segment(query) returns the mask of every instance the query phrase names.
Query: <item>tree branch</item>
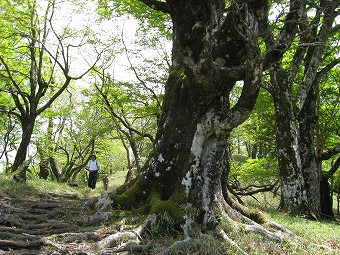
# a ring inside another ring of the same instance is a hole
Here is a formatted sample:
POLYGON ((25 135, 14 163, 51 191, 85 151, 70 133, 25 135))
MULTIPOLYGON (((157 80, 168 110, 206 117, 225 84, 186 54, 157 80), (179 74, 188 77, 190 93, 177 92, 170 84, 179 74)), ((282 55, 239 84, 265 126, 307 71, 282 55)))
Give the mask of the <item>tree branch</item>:
POLYGON ((21 114, 21 116, 25 116, 26 111, 19 99, 18 94, 20 95, 23 100, 27 110, 29 107, 28 108, 29 103, 28 103, 27 99, 29 95, 21 90, 17 82, 16 82, 8 65, 2 56, 0 56, 0 62, 4 65, 6 73, 9 76, 4 78, 9 78, 10 81, 16 90, 16 92, 11 89, 9 89, 9 91, 13 99, 16 106, 19 110, 21 114))
POLYGON ((165 13, 170 13, 170 9, 166 2, 163 2, 155 0, 138 0, 143 3, 149 7, 157 11, 159 11, 165 13))
POLYGON ((124 127, 133 132, 137 134, 142 137, 145 137, 149 138, 151 142, 154 142, 154 139, 152 135, 147 133, 143 133, 137 130, 130 125, 114 111, 108 99, 106 94, 97 86, 99 85, 95 85, 96 88, 98 92, 99 92, 112 116, 116 118, 124 127))
POLYGON ((290 46, 294 39, 297 31, 297 26, 300 20, 302 14, 302 10, 303 2, 299 0, 291 0, 290 3, 290 9, 288 14, 284 25, 279 36, 275 42, 270 42, 270 40, 266 41, 268 49, 265 54, 265 62, 264 67, 265 69, 269 68, 270 64, 279 61, 283 56, 283 55, 290 46))
POLYGON ((121 34, 122 41, 123 47, 124 45, 125 54, 129 63, 131 69, 135 75, 135 76, 137 79, 142 85, 146 90, 150 92, 152 97, 156 102, 158 107, 161 107, 161 103, 153 89, 149 88, 145 82, 139 75, 135 67, 132 63, 128 54, 128 50, 124 39, 123 32, 122 30, 122 36, 121 34))
POLYGON ((340 166, 340 158, 339 156, 331 168, 328 172, 329 175, 334 175, 334 174, 340 166))
POLYGON ((340 153, 340 145, 337 145, 337 146, 321 154, 321 155, 320 159, 323 160, 327 160, 331 158, 331 157, 340 153))
POLYGON ((265 192, 273 190, 278 183, 279 181, 278 179, 275 183, 261 186, 254 185, 250 185, 246 187, 239 189, 236 191, 235 189, 235 194, 244 196, 253 195, 261 192, 265 192), (246 191, 253 188, 257 188, 254 190, 246 191))

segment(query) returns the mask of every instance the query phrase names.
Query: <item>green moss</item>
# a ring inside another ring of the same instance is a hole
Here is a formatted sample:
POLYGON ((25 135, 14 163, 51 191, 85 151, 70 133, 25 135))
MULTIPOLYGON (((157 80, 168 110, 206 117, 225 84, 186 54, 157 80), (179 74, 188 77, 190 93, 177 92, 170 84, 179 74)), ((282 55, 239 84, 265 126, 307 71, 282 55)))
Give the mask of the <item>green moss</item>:
POLYGON ((112 205, 114 209, 124 209, 128 210, 139 207, 143 202, 143 192, 139 185, 136 183, 121 195, 110 195, 110 199, 113 200, 112 205))
POLYGON ((183 195, 185 191, 184 188, 182 190, 176 189, 178 190, 174 192, 171 197, 171 200, 175 203, 179 205, 180 204, 186 204, 185 197, 184 195, 183 195))
POLYGON ((250 209, 248 212, 248 217, 256 222, 260 224, 263 224, 267 222, 267 218, 266 217, 263 213, 259 211, 254 209, 250 209))
POLYGON ((131 206, 132 208, 132 199, 128 195, 124 193, 125 194, 119 195, 110 195, 110 197, 112 201, 112 206, 113 208, 118 210, 122 208, 126 209, 130 209, 131 206))
POLYGON ((150 209, 150 213, 159 214, 163 214, 166 212, 169 216, 173 218, 176 223, 183 221, 184 213, 179 207, 179 204, 177 203, 171 198, 167 200, 161 200, 159 193, 153 191, 149 198, 150 209))
MULTIPOLYGON (((183 222, 184 216, 184 211, 180 209, 180 205, 184 203, 183 196, 180 194, 175 192, 169 199, 162 199, 161 192, 151 191, 149 190, 153 187, 149 183, 148 187, 145 182, 137 182, 122 194, 118 195, 109 195, 112 202, 112 206, 114 210, 120 212, 125 210, 129 210, 136 214, 143 215, 152 214, 161 215, 165 213, 171 218, 173 219, 175 225, 178 225, 183 222)), ((120 213, 114 213, 114 218, 118 217, 120 213)))

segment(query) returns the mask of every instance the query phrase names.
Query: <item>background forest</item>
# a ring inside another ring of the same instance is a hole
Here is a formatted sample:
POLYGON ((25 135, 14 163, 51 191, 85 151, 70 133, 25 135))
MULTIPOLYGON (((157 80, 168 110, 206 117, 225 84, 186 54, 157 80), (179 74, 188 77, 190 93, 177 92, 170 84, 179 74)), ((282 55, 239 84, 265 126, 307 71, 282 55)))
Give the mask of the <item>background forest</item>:
MULTIPOLYGON (((85 168, 91 154, 96 154, 101 166, 101 174, 109 174, 111 183, 117 178, 124 179, 121 183, 126 183, 140 175, 155 142, 157 129, 161 114, 166 84, 172 69, 172 23, 167 15, 135 1, 96 1, 86 0, 64 1, 30 1, 0 0, 0 26, 2 31, 0 35, 0 133, 1 175, 23 182, 38 178, 63 183, 86 185, 87 172, 85 168)), ((336 198, 340 192, 340 94, 338 5, 334 4, 334 16, 328 28, 323 28, 325 18, 311 6, 305 18, 311 26, 306 28, 310 33, 304 32, 295 37, 283 55, 279 67, 273 64, 273 68, 263 71, 263 80, 255 106, 248 118, 230 132, 229 146, 230 164, 228 186, 236 197, 262 208, 278 208, 282 202, 279 179, 282 174, 282 152, 282 148, 278 147, 281 125, 288 116, 278 114, 278 108, 285 108, 285 103, 279 106, 276 100, 285 101, 274 94, 280 90, 272 86, 279 80, 283 83, 285 71, 296 76, 287 78, 286 82, 290 84, 289 89, 279 94, 287 94, 294 109, 292 120, 298 120, 303 134, 303 124, 313 119, 312 145, 321 183, 321 218, 331 217, 339 213, 336 209, 336 198), (319 74, 311 83, 315 88, 311 97, 300 97, 308 83, 309 72, 319 74), (310 99, 315 101, 315 108, 312 115, 301 105, 310 99), (313 65, 317 66, 313 72, 307 68, 313 65), (323 29, 330 30, 322 34, 323 29)), ((286 1, 274 1, 272 10, 269 15, 275 37, 283 26, 280 22, 286 11, 286 1)), ((230 91, 230 107, 237 105, 245 84, 240 81, 230 91)), ((268 51, 268 43, 264 39, 257 42, 262 53, 268 51)))
MULTIPOLYGON (((80 10, 78 1, 70 1, 66 3, 42 2, 12 3, 8 1, 2 1, 3 12, 1 21, 4 31, 1 42, 1 130, 2 134, 1 149, 2 171, 9 173, 24 133, 32 133, 32 138, 27 146, 27 158, 32 157, 29 175, 69 182, 74 182, 77 178, 84 179, 84 167, 91 152, 97 153, 105 173, 112 173, 130 169, 136 176, 150 151, 155 134, 157 119, 160 113, 165 82, 170 65, 171 37, 169 25, 161 15, 147 21, 148 9, 139 10, 139 14, 133 17, 121 6, 112 12, 109 6, 97 6, 91 1, 83 1, 80 10), (36 82, 47 83, 45 87, 33 88, 28 79, 33 71, 36 75, 36 82), (27 121, 35 124, 32 131, 25 131, 27 121), (35 52, 30 51, 28 46, 33 43, 37 44, 35 52)), ((253 193, 255 188, 277 190, 277 153, 275 147, 275 114, 273 100, 268 92, 262 89, 254 110, 248 120, 232 132, 231 143, 233 185, 240 186, 240 194, 253 193)), ((315 145, 317 158, 321 158, 323 153, 336 149, 326 160, 322 160, 322 169, 326 172, 333 168, 331 180, 333 189, 338 190, 339 180, 337 171, 339 143, 339 68, 335 67, 327 72, 320 82, 317 103, 317 123, 315 129, 315 145)), ((338 37, 335 33, 329 43, 328 58, 338 58, 338 37)), ((231 103, 236 102, 242 90, 242 83, 232 91, 231 103)), ((284 63, 289 63, 293 57, 288 51, 285 57, 284 63)), ((281 15, 277 6, 278 13, 272 15, 281 15)))

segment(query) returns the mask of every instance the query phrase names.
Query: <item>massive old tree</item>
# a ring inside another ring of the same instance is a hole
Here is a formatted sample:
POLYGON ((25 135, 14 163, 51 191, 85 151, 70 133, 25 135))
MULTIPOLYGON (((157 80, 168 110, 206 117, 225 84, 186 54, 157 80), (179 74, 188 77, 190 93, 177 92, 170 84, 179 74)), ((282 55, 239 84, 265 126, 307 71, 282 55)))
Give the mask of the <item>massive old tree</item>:
POLYGON ((255 104, 261 82, 262 73, 268 67, 279 60, 291 44, 296 32, 296 22, 301 14, 302 5, 300 1, 292 1, 280 33, 270 48, 261 51, 259 43, 267 35, 269 24, 269 1, 232 1, 228 5, 222 0, 161 1, 143 0, 142 2, 151 8, 170 15, 173 26, 173 41, 172 64, 166 85, 163 105, 153 149, 140 175, 128 189, 118 189, 119 195, 111 196, 114 207, 130 209, 135 208, 151 213, 167 211, 179 222, 183 223, 184 233, 190 236, 194 228, 193 223, 198 224, 201 230, 217 230, 220 216, 231 223, 235 220, 246 219, 244 215, 250 216, 245 208, 239 205, 227 189, 227 180, 229 172, 229 154, 228 149, 229 135, 232 130, 247 119, 255 104), (230 105, 230 94, 236 83, 243 82, 242 92, 235 105, 230 105))

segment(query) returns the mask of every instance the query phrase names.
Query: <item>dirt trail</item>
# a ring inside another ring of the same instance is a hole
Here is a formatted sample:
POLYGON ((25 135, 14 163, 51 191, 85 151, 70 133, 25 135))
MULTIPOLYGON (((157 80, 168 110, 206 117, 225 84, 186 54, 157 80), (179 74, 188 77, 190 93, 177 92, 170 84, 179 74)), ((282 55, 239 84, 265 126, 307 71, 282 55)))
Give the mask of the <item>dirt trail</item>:
POLYGON ((66 254, 90 255, 95 254, 113 254, 104 250, 98 251, 96 243, 107 236, 117 232, 114 226, 104 227, 99 223, 95 224, 88 221, 91 216, 90 211, 94 204, 91 200, 82 199, 71 195, 41 194, 39 198, 29 198, 21 199, 9 197, 0 191, 0 255, 24 255, 51 254, 55 255, 66 254))

